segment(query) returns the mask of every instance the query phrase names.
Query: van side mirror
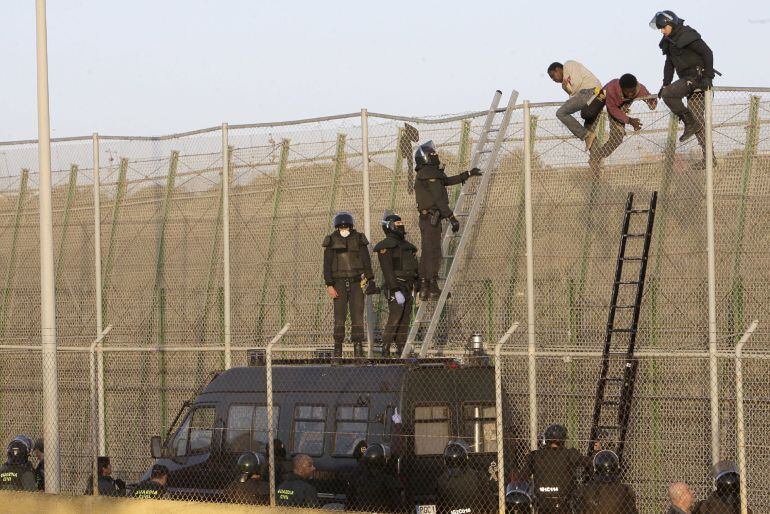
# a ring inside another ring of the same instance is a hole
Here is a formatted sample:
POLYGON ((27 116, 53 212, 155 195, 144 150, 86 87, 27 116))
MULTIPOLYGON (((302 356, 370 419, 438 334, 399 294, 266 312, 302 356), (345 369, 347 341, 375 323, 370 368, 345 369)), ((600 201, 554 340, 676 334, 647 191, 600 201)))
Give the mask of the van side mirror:
POLYGON ((162 458, 162 449, 161 438, 158 436, 151 436, 151 456, 156 459, 162 458))

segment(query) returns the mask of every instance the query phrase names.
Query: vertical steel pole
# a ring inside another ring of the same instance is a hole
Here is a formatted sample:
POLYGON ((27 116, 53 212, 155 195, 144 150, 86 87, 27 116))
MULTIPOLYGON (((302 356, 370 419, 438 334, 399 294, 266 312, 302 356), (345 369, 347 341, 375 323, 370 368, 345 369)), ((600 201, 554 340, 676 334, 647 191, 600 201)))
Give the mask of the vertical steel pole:
POLYGON ((737 344, 735 351, 735 380, 736 402, 736 421, 737 425, 736 435, 737 463, 740 476, 740 500, 741 514, 747 514, 747 485, 745 435, 743 378, 742 367, 742 349, 757 327, 758 321, 754 320, 752 324, 746 331, 737 344))
POLYGON ((709 357, 710 383, 711 429, 711 441, 712 463, 716 464, 720 459, 719 385, 718 372, 716 311, 715 255, 714 200, 713 171, 713 127, 712 122, 713 90, 704 91, 705 98, 705 147, 704 152, 706 168, 706 207, 707 241, 708 309, 709 357))
MULTIPOLYGON (((370 196, 369 158, 368 139, 368 117, 367 108, 362 108, 361 114, 362 154, 363 194, 364 233, 371 244, 370 196)), ((365 301, 367 330, 366 331, 368 347, 368 357, 373 358, 374 330, 374 314, 372 302, 370 296, 366 296, 365 301)))
POLYGON ((38 122, 39 200, 41 308, 43 415, 43 429, 46 452, 46 474, 45 489, 47 493, 58 494, 60 490, 60 460, 58 418, 58 381, 55 300, 55 286, 53 248, 51 163, 47 46, 46 0, 36 0, 37 92, 38 122))
POLYGON ((494 355, 495 377, 496 413, 496 424, 498 471, 498 508, 501 513, 505 513, 505 479, 506 475, 505 470, 504 451, 505 447, 504 430, 504 412, 503 403, 501 351, 502 347, 519 326, 518 322, 513 324, 496 345, 494 355))
POLYGON ((531 141, 532 135, 530 120, 530 108, 529 101, 524 100, 523 104, 524 122, 524 179, 526 258, 527 286, 527 311, 529 386, 529 417, 530 445, 532 450, 537 449, 537 402, 536 389, 537 385, 536 374, 535 339, 534 282, 532 207, 531 159, 532 149, 531 141))
MULTIPOLYGON (((100 170, 98 133, 93 133, 92 138, 93 181, 94 225, 94 268, 95 290, 96 324, 96 333, 97 337, 102 334, 103 327, 102 302, 102 269, 101 246, 100 182, 100 170)), ((96 355, 96 378, 98 433, 97 431, 99 455, 105 455, 104 386, 103 351, 99 344, 96 355)))
POLYGON ((223 264, 224 325, 224 366, 228 370, 231 366, 231 319, 230 300, 231 296, 230 289, 230 246, 229 223, 229 176, 230 172, 229 168, 228 123, 222 123, 222 188, 221 186, 222 202, 223 264))

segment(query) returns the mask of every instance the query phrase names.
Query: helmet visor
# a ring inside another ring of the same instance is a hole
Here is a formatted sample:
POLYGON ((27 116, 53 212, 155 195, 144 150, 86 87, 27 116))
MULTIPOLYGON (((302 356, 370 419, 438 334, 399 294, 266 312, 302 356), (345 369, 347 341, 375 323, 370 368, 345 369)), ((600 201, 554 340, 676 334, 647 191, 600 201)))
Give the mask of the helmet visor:
POLYGON ((656 13, 651 20, 649 24, 650 27, 655 30, 659 30, 663 28, 668 24, 672 24, 675 22, 674 17, 667 13, 662 11, 656 13))

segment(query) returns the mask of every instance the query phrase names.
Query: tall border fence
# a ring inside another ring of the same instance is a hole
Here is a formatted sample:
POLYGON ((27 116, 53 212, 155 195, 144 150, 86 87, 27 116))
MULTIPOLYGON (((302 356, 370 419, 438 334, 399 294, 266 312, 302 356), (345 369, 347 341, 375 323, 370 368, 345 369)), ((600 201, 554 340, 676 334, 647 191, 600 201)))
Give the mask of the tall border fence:
MULTIPOLYGON (((708 127, 713 145, 714 166, 698 167, 702 154, 696 140, 678 143, 678 120, 660 103, 654 110, 639 101, 631 108, 642 123, 598 169, 590 167, 581 141, 573 138, 555 116, 558 103, 517 105, 495 166, 480 217, 467 236, 472 239, 434 339, 431 355, 463 353, 470 334, 482 333, 490 351, 514 322, 522 323, 499 357, 506 404, 526 415, 518 437, 527 448, 550 422, 564 422, 574 445, 582 450, 590 436, 585 421, 593 403, 626 192, 645 198, 657 190, 659 197, 637 344, 640 362, 627 451, 627 478, 636 489, 645 513, 661 510, 669 482, 687 479, 702 497, 710 486, 707 468, 714 460, 736 457, 742 415, 748 500, 756 512, 770 509, 764 478, 770 474, 768 371, 770 285, 770 88, 715 88, 708 127), (760 323, 742 354, 742 400, 737 400, 735 346, 752 319, 760 323), (528 230, 531 235, 532 265, 527 260, 528 230)), ((168 434, 180 405, 206 384, 212 371, 247 364, 247 349, 264 347, 288 323, 291 327, 280 342, 280 351, 301 356, 331 346, 331 307, 321 275, 322 243, 335 212, 347 209, 376 243, 382 212, 391 209, 405 218, 409 239, 419 247, 415 201, 411 192, 413 136, 435 142, 449 175, 467 169, 487 111, 425 119, 365 112, 290 122, 224 126, 161 137, 87 136, 54 140, 52 147, 56 294, 63 491, 82 493, 94 451, 112 456, 116 473, 135 481, 149 468, 149 437, 168 434), (109 334, 93 344, 109 325, 109 334)), ((8 442, 16 433, 41 434, 40 301, 36 141, 0 143, 0 438, 8 442)), ((375 296, 370 324, 376 342, 386 318, 387 301, 375 296)), ((603 116, 597 129, 600 143, 608 138, 609 124, 603 116)))

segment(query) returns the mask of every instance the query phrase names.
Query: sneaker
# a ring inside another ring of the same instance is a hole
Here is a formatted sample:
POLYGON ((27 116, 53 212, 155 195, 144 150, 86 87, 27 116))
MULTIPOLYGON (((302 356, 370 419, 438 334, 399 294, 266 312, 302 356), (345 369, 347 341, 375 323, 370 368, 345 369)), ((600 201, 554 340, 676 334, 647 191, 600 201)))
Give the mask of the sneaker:
POLYGON ((590 151, 595 141, 597 136, 595 132, 589 131, 586 136, 584 140, 585 141, 586 151, 590 151))

